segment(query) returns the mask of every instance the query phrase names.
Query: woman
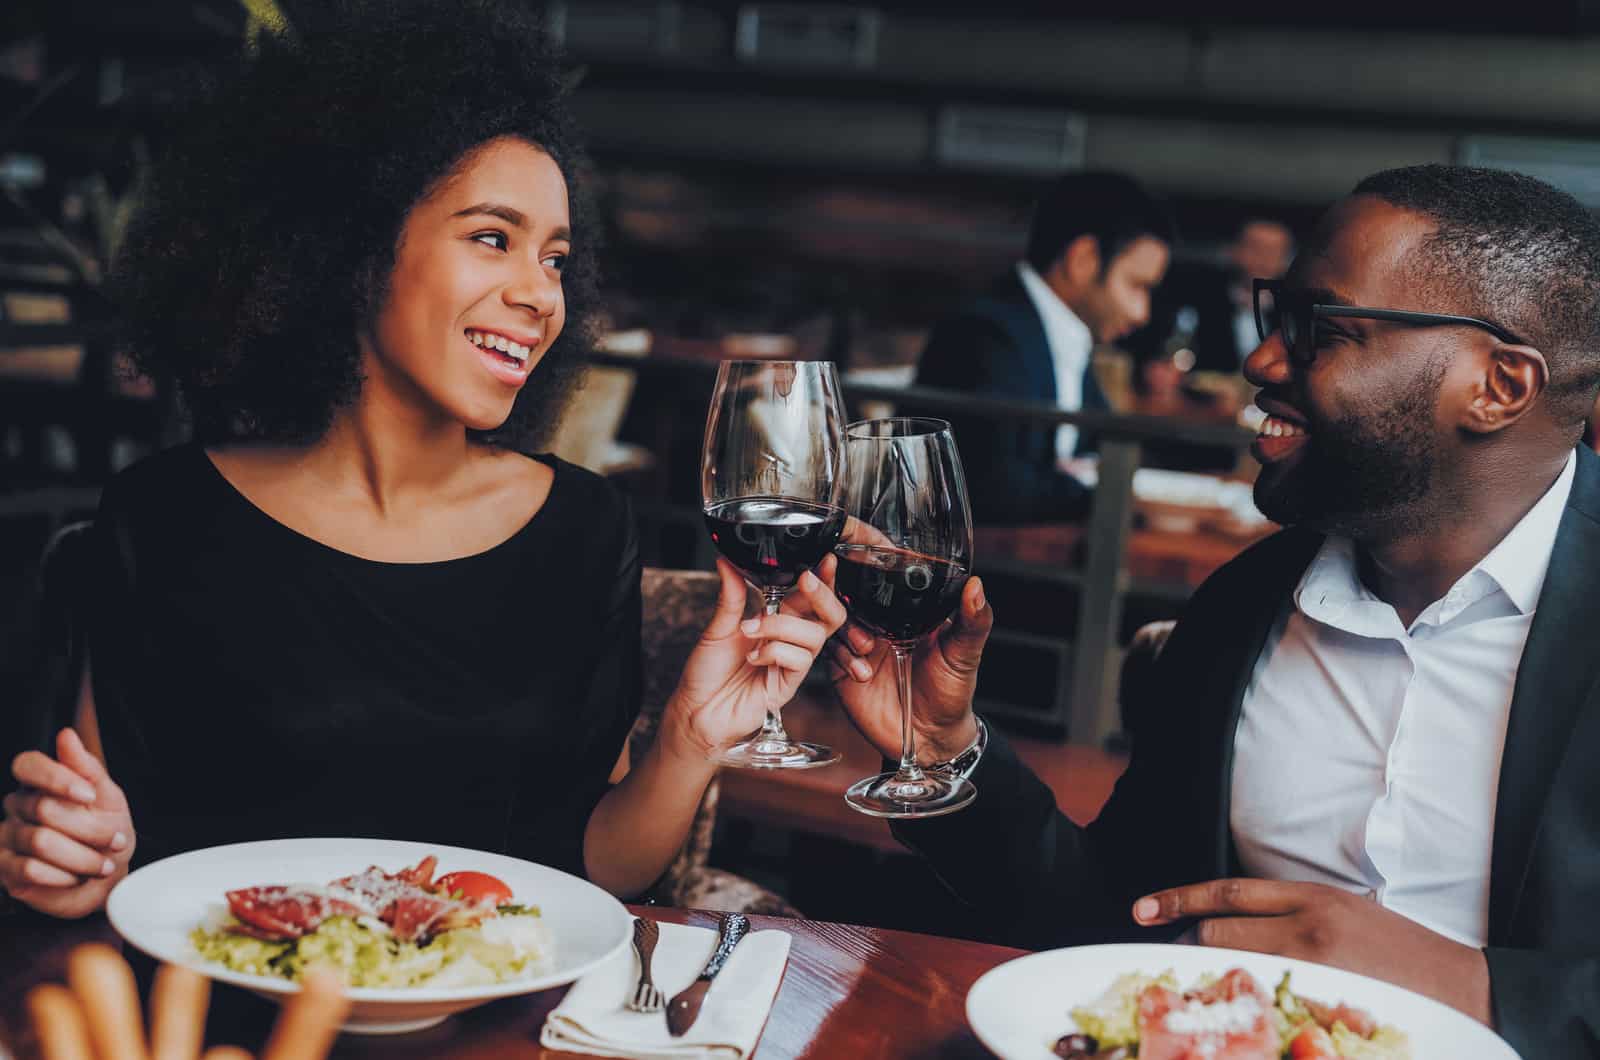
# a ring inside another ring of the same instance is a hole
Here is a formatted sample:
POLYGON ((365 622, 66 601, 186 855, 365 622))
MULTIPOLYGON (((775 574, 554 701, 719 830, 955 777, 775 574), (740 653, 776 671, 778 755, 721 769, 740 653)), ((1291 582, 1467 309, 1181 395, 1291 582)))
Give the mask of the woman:
POLYGON ((602 479, 553 458, 521 455, 551 430, 582 366, 592 305, 595 226, 574 180, 582 173, 554 55, 516 11, 453 3, 326 26, 293 46, 267 42, 191 121, 133 229, 119 270, 135 356, 145 369, 174 379, 193 418, 197 440, 132 467, 107 485, 96 522, 99 590, 76 726, 60 735, 56 756, 22 754, 0 834, 0 881, 13 896, 46 913, 75 917, 97 909, 132 862, 225 842, 299 835, 390 836, 507 852, 584 874, 620 896, 652 884, 680 845, 721 750, 758 726, 768 704, 788 700, 845 610, 814 576, 805 577, 782 615, 741 623, 746 587, 725 565, 719 609, 686 667, 652 752, 613 787, 607 781, 638 706, 639 563, 629 507, 602 479))

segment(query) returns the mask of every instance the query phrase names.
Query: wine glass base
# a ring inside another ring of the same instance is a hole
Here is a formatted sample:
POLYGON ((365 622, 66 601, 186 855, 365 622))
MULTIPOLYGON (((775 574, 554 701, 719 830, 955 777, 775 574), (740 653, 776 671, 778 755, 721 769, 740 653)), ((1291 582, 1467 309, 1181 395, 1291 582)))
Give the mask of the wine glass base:
POLYGON ((839 752, 823 745, 806 742, 772 740, 758 736, 735 745, 723 753, 718 760, 720 765, 739 768, 762 769, 804 769, 821 767, 837 762, 840 757, 839 752))
POLYGON ((949 778, 925 773, 921 779, 913 781, 904 779, 897 773, 885 773, 859 781, 846 791, 845 800, 853 809, 871 816, 895 819, 933 817, 955 812, 970 804, 976 798, 976 787, 969 781, 961 777, 949 778))

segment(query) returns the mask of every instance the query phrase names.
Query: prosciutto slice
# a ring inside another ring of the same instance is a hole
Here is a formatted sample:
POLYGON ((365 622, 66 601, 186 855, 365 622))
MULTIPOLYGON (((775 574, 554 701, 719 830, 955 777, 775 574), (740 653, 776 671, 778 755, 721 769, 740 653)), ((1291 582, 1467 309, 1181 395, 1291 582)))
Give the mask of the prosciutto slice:
POLYGON ((1269 1016, 1273 1001, 1249 972, 1234 968, 1210 986, 1183 995, 1156 983, 1146 988, 1139 998, 1140 1060, 1277 1060, 1279 1053, 1278 1037, 1269 1016))
POLYGON ((400 941, 427 940, 445 930, 477 924, 494 912, 493 905, 455 900, 432 890, 432 873, 437 861, 432 855, 414 867, 390 874, 375 866, 359 874, 336 880, 324 887, 270 885, 246 888, 226 892, 227 901, 238 923, 235 930, 254 937, 278 941, 294 940, 316 930, 327 919, 338 916, 370 916, 388 925, 400 941))
POLYGON ((359 915, 365 911, 358 906, 335 897, 324 889, 298 886, 263 886, 230 891, 225 895, 233 914, 247 930, 242 933, 270 940, 285 940, 297 938, 317 927, 329 917, 359 915))

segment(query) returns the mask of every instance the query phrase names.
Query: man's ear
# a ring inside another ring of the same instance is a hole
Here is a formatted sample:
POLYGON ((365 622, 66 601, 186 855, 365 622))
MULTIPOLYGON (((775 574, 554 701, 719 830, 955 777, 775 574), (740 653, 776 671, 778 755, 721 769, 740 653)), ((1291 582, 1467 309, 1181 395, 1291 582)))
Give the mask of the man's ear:
POLYGON ((1519 420, 1531 409, 1548 384, 1549 374, 1547 363, 1541 352, 1531 346, 1497 343, 1488 358, 1478 392, 1469 403, 1463 425, 1467 430, 1487 434, 1499 430, 1519 420))
POLYGON ((1058 279, 1068 290, 1081 291, 1099 280, 1101 269, 1101 253, 1098 239, 1090 234, 1083 234, 1076 237, 1067 244, 1052 270, 1058 274, 1058 279))

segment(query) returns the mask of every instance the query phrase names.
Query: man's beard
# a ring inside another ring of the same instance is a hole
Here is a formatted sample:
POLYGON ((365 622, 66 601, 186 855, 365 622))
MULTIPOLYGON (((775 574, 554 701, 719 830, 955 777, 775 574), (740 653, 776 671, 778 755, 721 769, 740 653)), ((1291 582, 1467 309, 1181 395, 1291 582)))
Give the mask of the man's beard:
POLYGON ((1334 421, 1311 422, 1306 443, 1297 461, 1278 478, 1269 466, 1257 480, 1254 492, 1255 503, 1264 515, 1282 525, 1299 525, 1357 540, 1414 528, 1422 519, 1422 502, 1434 484, 1437 465, 1434 412, 1446 364, 1442 358, 1429 366, 1388 404, 1349 414, 1334 421))

